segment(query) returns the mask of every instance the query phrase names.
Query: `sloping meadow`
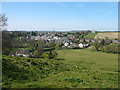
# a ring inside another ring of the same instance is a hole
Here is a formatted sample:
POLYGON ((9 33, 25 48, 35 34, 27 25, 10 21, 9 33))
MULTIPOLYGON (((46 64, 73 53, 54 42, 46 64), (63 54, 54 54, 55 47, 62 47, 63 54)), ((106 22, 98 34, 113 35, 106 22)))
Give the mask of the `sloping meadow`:
POLYGON ((49 60, 45 59, 31 58, 17 57, 7 56, 3 56, 2 61, 3 59, 2 63, 2 67, 3 73, 2 71, 3 77, 3 87, 12 87, 13 83, 23 84, 29 82, 36 81, 40 79, 46 78, 49 74, 55 74, 59 72, 68 71, 72 70, 74 66, 66 65, 56 60, 48 59, 49 60))
POLYGON ((100 71, 92 70, 88 70, 84 67, 82 67, 78 65, 65 64, 63 63, 59 60, 46 59, 32 58, 15 57, 7 56, 3 56, 3 61, 2 65, 3 73, 3 88, 117 88, 118 86, 117 82, 118 78, 118 73, 116 72, 105 71, 99 70, 100 71))

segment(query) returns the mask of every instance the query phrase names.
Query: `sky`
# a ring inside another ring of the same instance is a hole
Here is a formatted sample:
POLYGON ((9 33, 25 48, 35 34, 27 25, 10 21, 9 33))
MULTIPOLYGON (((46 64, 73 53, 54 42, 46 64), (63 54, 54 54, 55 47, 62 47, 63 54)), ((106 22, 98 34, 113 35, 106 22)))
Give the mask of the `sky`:
POLYGON ((84 30, 88 29, 93 30, 99 30, 104 31, 108 30, 110 31, 114 30, 118 30, 118 3, 116 2, 3 2, 2 5, 2 13, 6 14, 6 17, 8 17, 8 30, 27 30, 38 31, 36 30, 45 31, 51 31, 56 30, 60 31, 79 30, 84 30))

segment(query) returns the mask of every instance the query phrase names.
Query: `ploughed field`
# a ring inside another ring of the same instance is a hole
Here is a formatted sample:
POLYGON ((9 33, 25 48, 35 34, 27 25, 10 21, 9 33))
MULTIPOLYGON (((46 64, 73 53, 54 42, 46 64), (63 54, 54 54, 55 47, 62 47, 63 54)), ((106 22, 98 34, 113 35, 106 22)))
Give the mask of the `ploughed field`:
POLYGON ((105 38, 114 39, 118 39, 118 37, 120 33, 115 32, 109 33, 111 32, 107 33, 109 32, 105 33, 98 33, 95 37, 96 40, 98 38, 103 39, 107 39, 105 38))
POLYGON ((13 57, 7 56, 3 56, 3 87, 10 88, 117 88, 118 86, 118 56, 117 54, 113 54, 100 52, 92 51, 89 49, 65 49, 63 50, 57 50, 59 60, 44 59, 40 59, 34 58, 33 59, 29 58, 13 57))

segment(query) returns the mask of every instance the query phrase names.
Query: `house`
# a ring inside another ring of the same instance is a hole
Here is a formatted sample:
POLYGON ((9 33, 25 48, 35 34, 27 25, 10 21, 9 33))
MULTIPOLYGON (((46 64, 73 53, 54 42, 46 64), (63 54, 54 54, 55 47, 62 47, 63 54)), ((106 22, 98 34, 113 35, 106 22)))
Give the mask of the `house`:
POLYGON ((16 52, 16 56, 25 57, 29 57, 29 50, 19 50, 16 52))
POLYGON ((90 39, 91 42, 95 42, 95 39, 90 39))
POLYGON ((75 38, 74 35, 67 35, 67 39, 71 39, 71 40, 75 38))
POLYGON ((36 36, 31 36, 30 38, 33 40, 35 40, 36 36))
POLYGON ((19 37, 20 41, 23 41, 24 37, 20 37, 20 39, 19 37))
POLYGON ((27 37, 27 39, 31 39, 31 35, 29 35, 31 34, 27 35, 26 39, 27 37))
POLYGON ((71 48, 78 48, 78 45, 75 43, 73 43, 69 46, 71 46, 71 48))
POLYGON ((112 43, 120 44, 120 40, 112 40, 112 43))
POLYGON ((60 39, 56 36, 54 36, 53 39, 60 39))
POLYGON ((77 45, 79 46, 77 47, 82 48, 90 46, 88 45, 90 44, 81 43, 77 45))
POLYGON ((35 39, 36 40, 40 40, 41 39, 40 36, 36 36, 35 39))
POLYGON ((92 41, 89 39, 85 39, 85 41, 89 43, 90 42, 92 41))
POLYGON ((78 43, 78 47, 83 48, 84 48, 84 46, 81 42, 79 45, 78 43))
POLYGON ((70 44, 67 42, 65 42, 64 45, 66 47, 70 44))
POLYGON ((15 56, 15 53, 12 52, 8 55, 11 56, 15 56))
POLYGON ((85 39, 83 38, 78 41, 82 42, 85 42, 85 39))

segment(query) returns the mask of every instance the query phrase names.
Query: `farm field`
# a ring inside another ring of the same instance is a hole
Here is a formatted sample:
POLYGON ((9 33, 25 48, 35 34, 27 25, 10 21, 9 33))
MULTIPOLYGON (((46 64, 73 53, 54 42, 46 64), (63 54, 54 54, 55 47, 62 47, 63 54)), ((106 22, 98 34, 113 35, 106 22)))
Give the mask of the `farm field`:
POLYGON ((90 39, 94 39, 94 37, 99 33, 89 33, 89 34, 84 36, 84 38, 90 39))
POLYGON ((95 37, 96 40, 98 38, 103 39, 107 38, 112 39, 118 39, 118 36, 120 33, 114 32, 116 33, 113 32, 109 33, 111 32, 107 33, 109 32, 105 33, 98 33, 95 37))

